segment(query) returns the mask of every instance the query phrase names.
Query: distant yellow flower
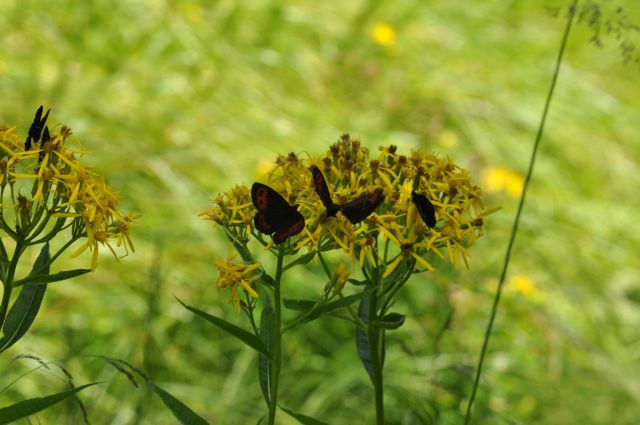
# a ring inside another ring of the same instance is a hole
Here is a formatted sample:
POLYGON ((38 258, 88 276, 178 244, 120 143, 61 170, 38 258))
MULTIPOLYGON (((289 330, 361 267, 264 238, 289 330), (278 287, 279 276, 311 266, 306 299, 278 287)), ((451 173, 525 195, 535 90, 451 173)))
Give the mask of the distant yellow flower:
POLYGON ((217 288, 231 289, 230 296, 228 302, 235 305, 236 311, 240 311, 240 297, 238 293, 238 288, 242 289, 245 293, 252 297, 257 299, 259 295, 253 287, 253 282, 262 275, 255 271, 260 267, 259 263, 248 264, 240 263, 233 263, 228 260, 217 259, 213 263, 220 273, 216 283, 217 288))
POLYGON ((392 46, 395 42, 396 38, 396 32, 394 28, 390 25, 386 23, 377 23, 374 27, 371 33, 371 37, 376 44, 386 47, 392 46))
POLYGON ((526 297, 531 297, 535 295, 537 291, 534 281, 529 277, 523 274, 517 274, 510 278, 509 282, 509 286, 512 287, 515 292, 521 294, 526 297))
POLYGON ((498 193, 504 191, 512 197, 516 198, 520 196, 523 187, 524 181, 523 177, 516 172, 508 168, 499 166, 491 166, 484 169, 483 174, 483 188, 489 193, 498 193))

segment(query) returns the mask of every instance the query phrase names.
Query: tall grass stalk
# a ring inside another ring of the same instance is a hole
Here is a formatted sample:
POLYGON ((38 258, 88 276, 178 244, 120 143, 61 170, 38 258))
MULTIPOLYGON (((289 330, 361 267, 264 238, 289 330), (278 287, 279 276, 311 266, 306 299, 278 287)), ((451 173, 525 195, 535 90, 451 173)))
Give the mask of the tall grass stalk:
POLYGON ((555 66, 541 118, 536 135, 527 173, 520 198, 508 244, 502 269, 498 285, 494 299, 490 318, 486 329, 478 363, 471 395, 467 406, 464 424, 468 425, 470 421, 472 408, 477 392, 490 337, 492 332, 501 296, 502 291, 506 277, 513 247, 526 197, 527 192, 532 175, 540 142, 544 129, 549 108, 554 92, 565 50, 572 25, 575 15, 576 8, 579 0, 574 0, 569 9, 569 14, 556 61, 555 66))

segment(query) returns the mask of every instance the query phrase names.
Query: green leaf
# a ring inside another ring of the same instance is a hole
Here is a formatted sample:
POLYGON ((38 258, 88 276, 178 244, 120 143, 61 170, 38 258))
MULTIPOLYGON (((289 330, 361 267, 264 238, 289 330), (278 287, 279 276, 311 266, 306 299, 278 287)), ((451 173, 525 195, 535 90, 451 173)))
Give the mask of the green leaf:
POLYGON ((356 286, 365 286, 370 282, 367 280, 359 280, 351 278, 350 277, 347 281, 356 286))
POLYGON ((247 331, 222 319, 204 312, 188 305, 184 304, 181 300, 176 297, 177 300, 187 309, 228 333, 234 336, 252 348, 261 353, 264 354, 270 358, 270 355, 265 345, 258 337, 247 331))
POLYGON ((281 406, 279 408, 300 422, 301 424, 306 425, 329 425, 325 422, 323 422, 309 416, 303 415, 292 411, 281 406))
POLYGON ((299 315, 300 323, 305 323, 316 319, 323 315, 326 315, 338 309, 346 307, 361 299, 371 291, 364 291, 360 293, 347 296, 334 301, 322 304, 309 300, 284 300, 285 307, 296 310, 303 310, 303 306, 305 313, 299 315))
POLYGON ((182 425, 208 425, 210 424, 187 406, 175 397, 152 382, 149 382, 150 388, 161 398, 163 402, 171 411, 177 420, 178 419, 182 425))
MULTIPOLYGON (((46 291, 47 284, 33 283, 22 287, 7 316, 2 330, 3 334, 0 340, 0 352, 4 351, 21 339, 31 326, 37 315, 46 291)), ((36 270, 40 271, 50 261, 49 245, 47 242, 42 249, 32 268, 32 275, 36 270)), ((48 273, 49 267, 47 266, 44 270, 48 273)))
POLYGON ((24 418, 43 410, 73 395, 86 388, 101 383, 99 382, 96 382, 87 384, 65 391, 48 396, 35 398, 22 401, 6 407, 0 408, 0 424, 7 424, 22 418, 24 418))
MULTIPOLYGON (((274 311, 269 296, 264 290, 261 296, 264 299, 260 322, 260 326, 261 340, 266 346, 270 353, 274 350, 275 335, 276 329, 275 330, 274 311)), ((265 400, 268 406, 270 405, 271 384, 272 370, 272 364, 271 360, 260 353, 258 363, 258 371, 259 383, 265 400)))
MULTIPOLYGON (((356 336, 355 340, 356 344, 357 352, 367 372, 373 381, 373 368, 369 343, 369 339, 367 333, 367 331, 359 327, 356 327, 356 336)), ((364 297, 359 306, 358 315, 364 323, 368 323, 369 319, 369 307, 370 297, 364 297)), ((383 340, 382 343, 382 355, 381 361, 383 367, 384 364, 385 353, 384 342, 384 333, 382 333, 383 340)), ((377 345, 378 341, 373 342, 377 345)))
POLYGON ((46 274, 30 275, 27 277, 18 281, 14 282, 13 287, 18 287, 28 283, 31 283, 40 285, 53 282, 62 281, 91 272, 91 269, 75 269, 73 270, 64 271, 48 275, 46 274))
POLYGON ((398 313, 388 313, 382 320, 378 320, 373 322, 375 327, 390 330, 398 329, 400 327, 405 323, 406 316, 398 313))
POLYGON ((283 271, 285 271, 289 269, 298 265, 306 265, 315 257, 316 253, 315 251, 306 254, 299 257, 295 260, 287 264, 283 269, 283 271))
POLYGON ((314 307, 318 303, 312 300, 290 299, 284 299, 283 301, 284 307, 291 310, 302 311, 307 311, 314 307))

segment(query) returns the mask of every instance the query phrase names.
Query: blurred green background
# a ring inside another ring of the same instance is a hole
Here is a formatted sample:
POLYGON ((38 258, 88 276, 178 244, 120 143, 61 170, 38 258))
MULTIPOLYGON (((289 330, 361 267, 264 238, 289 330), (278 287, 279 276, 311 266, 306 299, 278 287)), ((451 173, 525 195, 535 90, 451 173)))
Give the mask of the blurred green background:
MULTIPOLYGON (((176 424, 161 402, 91 355, 102 354, 126 360, 146 371, 152 379, 215 424, 255 423, 266 410, 256 380, 257 360, 254 352, 187 312, 173 297, 237 323, 246 324, 226 302, 227 294, 216 289, 213 260, 231 252, 220 231, 196 216, 217 192, 256 180, 260 164, 291 151, 320 155, 345 131, 375 151, 380 143, 435 150, 464 166, 487 191, 487 205, 503 207, 486 222, 486 234, 472 249, 471 270, 454 270, 444 264, 433 274, 415 278, 405 289, 396 310, 408 313, 407 324, 389 334, 385 376, 388 424, 461 424, 517 201, 513 189, 524 175, 564 26, 566 1, 517 2, 373 1, 140 1, 4 0, 0 1, 0 120, 25 134, 39 104, 53 108, 49 123, 67 123, 92 154, 90 160, 121 195, 125 209, 141 215, 133 231, 137 253, 117 262, 104 254, 95 273, 50 287, 32 331, 0 361, 0 389, 38 364, 29 360, 9 361, 22 352, 64 365, 78 384, 96 380, 107 382, 80 393, 92 424, 176 424)), ((640 89, 638 65, 624 66, 617 39, 603 36, 601 49, 589 42, 597 28, 585 17, 573 30, 540 150, 473 416, 477 424, 640 424, 640 236, 638 221, 640 89)), ((372 424, 372 390, 355 350, 350 326, 325 319, 287 336, 281 405, 334 424, 372 424)), ((54 367, 31 373, 0 394, 0 405, 63 390, 62 372, 54 367)), ((284 289, 312 298, 324 284, 317 264, 291 274, 284 289)), ((42 413, 30 423, 81 423, 82 415, 71 400, 42 413)), ((640 24, 640 4, 635 0, 602 2, 602 21, 627 15, 640 24)), ((71 259, 67 254, 58 269, 87 267, 89 256, 71 259)), ((282 413, 279 424, 296 423, 282 413)))

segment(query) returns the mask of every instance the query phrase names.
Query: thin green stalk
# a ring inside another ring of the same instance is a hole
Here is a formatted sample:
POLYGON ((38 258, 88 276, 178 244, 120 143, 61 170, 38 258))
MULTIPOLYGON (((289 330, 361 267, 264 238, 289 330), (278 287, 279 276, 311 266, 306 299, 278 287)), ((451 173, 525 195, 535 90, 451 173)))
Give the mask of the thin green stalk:
POLYGON ((274 341, 274 352, 272 353, 272 368, 269 411, 268 422, 269 425, 274 425, 277 406, 277 402, 279 378, 281 367, 281 360, 282 350, 281 343, 282 335, 281 312, 281 296, 280 289, 283 270, 283 260, 285 251, 283 247, 280 247, 278 253, 276 274, 275 277, 275 285, 273 289, 275 330, 274 341))
POLYGON ((511 254, 518 228, 529 184, 531 179, 539 145, 544 129, 551 100, 553 96, 561 65, 574 17, 578 0, 574 0, 569 9, 569 18, 567 22, 561 43, 560 49, 556 60, 555 67, 534 144, 527 173, 515 217, 498 285, 494 299, 490 318, 486 329, 478 363, 471 395, 467 406, 464 424, 468 425, 471 418, 471 411, 476 395, 489 341, 492 331, 509 265, 511 254))
POLYGON ((371 293, 369 300, 369 307, 367 327, 367 332, 373 372, 372 381, 374 388, 374 392, 376 416, 376 425, 384 425, 384 410, 383 387, 383 369, 381 352, 382 342, 382 338, 380 338, 381 330, 373 326, 377 317, 378 290, 380 286, 380 272, 376 267, 375 272, 374 289, 371 293))
POLYGON ((18 262, 24 250, 22 241, 18 240, 10 263, 8 268, 7 273, 4 277, 3 286, 4 284, 2 300, 0 306, 0 329, 2 329, 7 313, 12 290, 15 273, 18 262))

